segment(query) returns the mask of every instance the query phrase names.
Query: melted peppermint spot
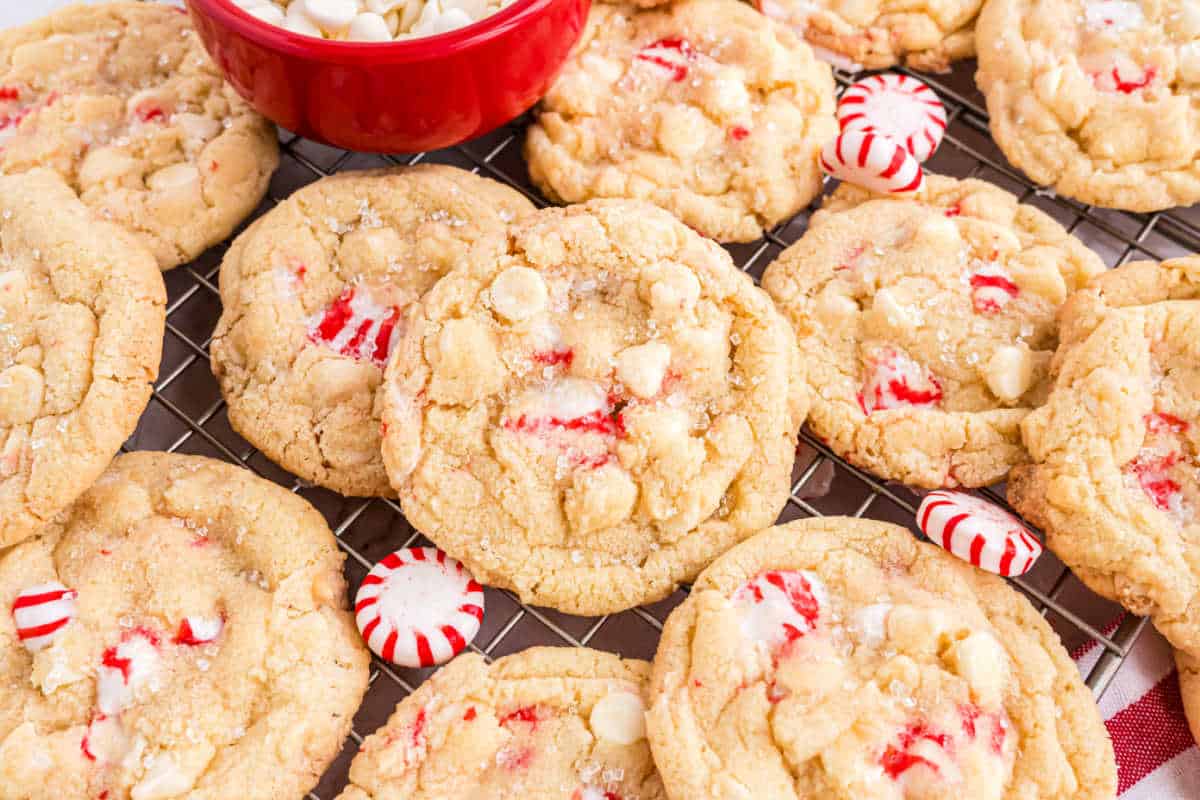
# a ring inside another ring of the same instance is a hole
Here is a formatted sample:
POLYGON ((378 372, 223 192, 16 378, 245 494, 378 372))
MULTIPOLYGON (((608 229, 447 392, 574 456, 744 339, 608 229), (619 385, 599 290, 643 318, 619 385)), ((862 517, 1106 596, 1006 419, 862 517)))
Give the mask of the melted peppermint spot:
POLYGON ((1173 434, 1180 435, 1186 432, 1190 427, 1188 422, 1172 414, 1161 412, 1156 412, 1145 415, 1144 420, 1148 431, 1153 434, 1173 434))
POLYGON ((1092 74, 1093 83, 1099 90, 1129 95, 1148 88, 1154 84, 1158 75, 1158 68, 1154 65, 1141 67, 1126 57, 1120 57, 1110 69, 1097 72, 1092 74))
POLYGON ((546 389, 533 392, 521 399, 510 414, 502 420, 501 425, 505 430, 534 438, 543 446, 559 451, 575 466, 594 468, 605 465, 612 457, 610 448, 627 435, 622 414, 624 405, 620 398, 607 392, 596 382, 574 378, 564 378, 553 383, 546 389))
POLYGON ((531 726, 531 730, 536 730, 538 724, 542 719, 537 706, 523 706, 507 714, 500 719, 500 726, 507 726, 518 723, 527 724, 531 726))
POLYGON ((923 722, 910 723, 900 733, 896 744, 889 744, 880 759, 880 763, 887 775, 893 779, 898 779, 906 772, 917 767, 926 767, 937 776, 941 771, 936 762, 913 751, 920 742, 928 742, 945 751, 951 740, 947 734, 935 731, 923 722))
POLYGON ((1020 289, 998 266, 988 265, 970 276, 969 283, 972 288, 971 295, 974 310, 981 314, 995 314, 1001 311, 1009 302, 1020 294, 1020 289))
POLYGON ((942 388, 936 377, 906 354, 889 347, 867 361, 864 385, 857 398, 863 413, 869 415, 877 411, 908 407, 935 406, 941 402, 943 395, 942 388))
POLYGON ((574 359, 574 351, 569 348, 559 348, 553 350, 537 352, 533 354, 533 358, 534 362, 545 366, 562 366, 569 369, 574 359))
POLYGON ((1182 486, 1170 475, 1170 470, 1180 462, 1181 454, 1177 452, 1158 454, 1143 452, 1126 467, 1134 476, 1145 494, 1158 509, 1170 513, 1182 513, 1183 498, 1181 492, 1182 486))
POLYGON ((218 638, 224 626, 224 620, 220 617, 211 618, 197 617, 186 617, 181 621, 173 641, 177 644, 187 646, 198 646, 210 643, 218 638))
POLYGON ((621 795, 614 791, 607 791, 590 785, 576 789, 572 796, 571 800, 624 800, 621 795))
POLYGON ((329 347, 341 355, 361 360, 369 360, 381 367, 386 364, 388 357, 399 338, 400 307, 386 306, 373 302, 369 292, 361 287, 350 286, 324 311, 309 318, 308 325, 308 337, 311 342, 329 347))
POLYGON ((159 649, 160 641, 158 634, 146 628, 137 628, 123 634, 119 644, 108 648, 102 654, 100 667, 97 674, 98 707, 103 714, 110 715, 118 714, 131 702, 134 692, 157 672, 160 661, 159 649))
POLYGON ((1085 24, 1089 29, 1105 31, 1111 33, 1120 33, 1142 27, 1145 22, 1145 17, 1139 2, 1132 0, 1089 0, 1084 7, 1085 24))
POLYGON ((743 141, 749 137, 751 132, 747 127, 741 125, 737 125, 729 129, 729 137, 735 141, 743 141))
POLYGON ((1001 715, 997 713, 985 713, 975 704, 965 704, 958 709, 962 718, 963 733, 970 739, 974 740, 981 737, 986 737, 986 741, 992 753, 996 755, 1002 755, 1007 734, 1005 723, 1001 715))
POLYGON ((640 50, 634 57, 636 61, 651 65, 661 71, 674 82, 682 82, 688 77, 690 65, 697 57, 697 53, 687 40, 676 37, 662 39, 640 50))
POLYGON ((803 571, 767 571, 757 576, 734 593, 732 600, 739 613, 743 633, 752 641, 765 642, 773 652, 816 630, 826 595, 821 581, 814 573, 803 571))

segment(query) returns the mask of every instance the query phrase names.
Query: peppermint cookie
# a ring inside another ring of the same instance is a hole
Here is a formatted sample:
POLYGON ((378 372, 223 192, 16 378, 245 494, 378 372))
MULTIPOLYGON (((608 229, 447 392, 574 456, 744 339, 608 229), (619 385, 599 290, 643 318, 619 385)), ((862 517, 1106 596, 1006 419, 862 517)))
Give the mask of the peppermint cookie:
POLYGON ((97 478, 134 428, 149 399, 161 353, 165 313, 165 288, 153 258, 123 229, 94 219, 57 174, 43 168, 20 175, 0 177, 0 549, 25 539, 67 506, 97 478))
POLYGON ((627 201, 594 201, 590 204, 539 211, 511 227, 506 250, 498 259, 488 242, 436 285, 420 304, 385 376, 383 460, 408 520, 485 584, 511 588, 526 601, 577 614, 604 614, 663 598, 722 551, 774 520, 786 501, 797 433, 808 403, 804 387, 791 379, 798 354, 787 323, 722 248, 651 205, 627 201))
POLYGON ((380 414, 375 394, 390 351, 404 332, 409 307, 479 240, 488 239, 493 259, 503 252, 502 233, 507 223, 534 208, 517 191, 454 167, 429 165, 403 169, 350 173, 327 178, 302 188, 258 221, 235 241, 222 263, 220 285, 224 309, 211 346, 213 368, 229 406, 229 420, 236 430, 271 459, 302 478, 347 495, 392 495, 379 453, 380 414))
POLYGON ((1185 714, 1193 737, 1200 745, 1200 660, 1188 656, 1176 650, 1175 655, 1179 676, 1181 695, 1185 714))
POLYGON ((38 537, 0 554, 0 710, 0 798, 30 800, 147 800, 185 796, 194 800, 240 798, 301 799, 339 751, 367 685, 369 659, 348 612, 341 554, 323 517, 301 498, 244 470, 206 458, 137 452, 117 459, 97 483, 38 537))
POLYGON ((654 758, 670 797, 721 800, 964 798, 975 800, 1109 800, 1117 795, 1114 752, 1092 697, 1053 630, 1027 600, 995 576, 980 572, 892 524, 847 518, 808 519, 770 529, 730 551, 701 574, 687 600, 667 619, 653 669, 647 727, 654 758))
POLYGON ((1200 200, 1200 117, 1194 109, 1200 98, 1200 7, 1190 0, 1063 0, 1057 3, 1028 0, 990 0, 978 20, 979 84, 986 95, 993 136, 1007 157, 1034 180, 1085 203, 1142 212, 1192 204, 1200 200))
POLYGON ((1063 310, 1063 345, 1055 358, 1056 381, 1045 405, 1023 421, 1023 436, 1035 463, 1013 471, 1008 488, 1009 502, 1046 532, 1048 546, 1092 589, 1140 615, 1147 615, 1175 647, 1200 659, 1200 523, 1195 515, 1200 504, 1200 299, 1200 258, 1192 257, 1162 263, 1134 262, 1104 275, 1073 297, 1063 310))
POLYGON ((646 199, 670 211, 695 230, 720 241, 750 241, 804 207, 822 188, 817 156, 823 143, 836 134, 832 73, 796 35, 735 0, 685 0, 661 9, 641 10, 629 5, 594 4, 584 34, 560 77, 542 101, 536 123, 529 129, 525 151, 532 180, 549 197, 569 204, 597 197, 646 199))
POLYGON ((975 53, 974 20, 984 0, 953 0, 949 2, 876 0, 756 0, 756 4, 764 14, 793 28, 813 46, 822 57, 849 71, 885 69, 902 63, 913 69, 944 72, 949 70, 951 62, 970 57, 975 53))
POLYGON ((666 800, 646 742, 644 693, 650 664, 588 649, 540 647, 502 658, 489 666, 478 654, 461 655, 401 702, 386 725, 366 740, 350 768, 350 785, 338 800, 465 800, 479 798, 501 800, 666 800))
POLYGON ((1100 259, 1046 215, 989 183, 928 175, 925 188, 913 199, 885 199, 843 184, 812 219, 807 233, 766 270, 762 283, 795 327, 814 399, 809 425, 840 456, 885 478, 927 488, 987 485, 1003 479, 1012 466, 1028 460, 1018 432, 1021 419, 1043 400, 1048 389, 1048 364, 1057 343, 1056 313, 1068 294, 1105 269, 1100 259))
POLYGON ((275 128, 251 109, 221 77, 181 10, 159 3, 125 2, 65 8, 33 23, 0 32, 0 173, 12 174, 43 165, 58 171, 95 215, 129 229, 155 255, 162 270, 187 262, 226 237, 260 203, 279 158, 275 128))

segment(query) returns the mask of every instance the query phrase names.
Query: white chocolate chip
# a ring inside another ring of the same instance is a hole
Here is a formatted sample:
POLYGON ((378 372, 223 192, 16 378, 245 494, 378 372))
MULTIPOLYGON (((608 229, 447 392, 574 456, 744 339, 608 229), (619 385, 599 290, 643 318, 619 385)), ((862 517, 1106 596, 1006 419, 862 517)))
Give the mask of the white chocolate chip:
POLYGON ((842 292, 832 288, 825 288, 816 299, 816 318, 827 324, 837 324, 859 313, 860 309, 858 303, 852 298, 842 292))
POLYGON ((698 300, 701 292, 699 280, 693 272, 682 265, 668 264, 663 268, 661 276, 650 288, 650 303, 655 310, 669 312, 692 310, 698 300))
POLYGON ((958 226, 953 220, 941 214, 929 214, 917 228, 914 235, 915 240, 926 246, 952 252, 961 246, 962 240, 958 226))
POLYGON ((610 693, 595 704, 589 719, 591 730, 599 739, 627 746, 646 738, 644 703, 639 696, 631 692, 618 690, 610 693))
POLYGON ((1200 83, 1200 41, 1193 41, 1179 47, 1179 74, 1182 79, 1193 84, 1200 83))
POLYGON ((881 288, 875 295, 873 301, 873 309, 881 314, 889 325, 901 328, 914 328, 917 321, 913 311, 899 302, 893 290, 888 288, 881 288))
POLYGON ((985 370, 985 379, 989 389, 998 399, 1008 402, 1015 402, 1028 391, 1034 380, 1034 355, 1026 348, 1013 345, 1005 345, 998 348, 987 362, 985 370))
POLYGON ((495 278, 491 286, 491 303, 494 310, 508 321, 519 322, 539 314, 545 309, 548 301, 548 290, 545 282, 539 273, 527 267, 510 267, 495 278))
POLYGON ((995 636, 987 632, 975 632, 958 641, 948 650, 945 658, 949 666, 968 683, 981 701, 987 706, 999 705, 1002 699, 1004 688, 1009 676, 1009 663, 1007 654, 995 636))
POLYGON ((190 189, 198 185, 201 178, 200 172, 195 165, 184 162, 180 162, 163 168, 149 175, 146 180, 148 186, 152 189, 158 191, 170 191, 190 189))
POLYGON ((359 11, 357 0, 303 0, 305 13, 313 23, 328 32, 337 32, 344 31, 356 17, 359 11))
POLYGON ((263 21, 273 25, 282 25, 285 19, 283 11, 277 6, 267 3, 243 8, 247 13, 263 21))
POLYGON ((382 16, 369 12, 357 15, 350 24, 348 31, 347 38, 353 41, 373 41, 378 42, 391 40, 391 35, 387 23, 382 16))
POLYGON ((171 756, 167 754, 159 754, 151 758, 148 768, 142 778, 131 790, 131 800, 157 800, 178 796, 190 790, 195 781, 180 770, 171 756))
POLYGON ((861 608, 856 611, 853 618, 853 629, 855 637, 859 644, 869 647, 877 647, 885 641, 887 637, 886 629, 888 616, 892 608, 891 603, 876 603, 861 608))
POLYGON ((216 137, 222 130, 221 122, 211 117, 187 112, 183 112, 172 115, 172 122, 179 127, 187 139, 204 142, 216 137))
POLYGON ((465 11, 459 8, 449 8, 439 15, 433 25, 433 32, 436 34, 445 33, 472 24, 473 20, 465 11))
POLYGON ((629 473, 615 463, 607 463, 595 469, 574 471, 572 486, 567 489, 564 495, 563 509, 575 533, 586 534, 615 526, 629 518, 637 498, 637 487, 629 473))
POLYGON ((97 185, 135 172, 138 168, 138 162, 125 152, 115 147, 99 147, 89 151, 82 161, 79 170, 79 183, 85 188, 97 185))
POLYGON ((709 125, 700 111, 691 105, 674 104, 665 107, 660 113, 657 128, 656 138, 659 145, 665 152, 682 159, 694 157, 705 145, 706 141, 705 130, 709 125))
POLYGON ((626 348, 617 356, 616 377, 636 396, 645 400, 655 396, 659 393, 671 359, 671 349, 661 342, 651 342, 646 344, 626 348))

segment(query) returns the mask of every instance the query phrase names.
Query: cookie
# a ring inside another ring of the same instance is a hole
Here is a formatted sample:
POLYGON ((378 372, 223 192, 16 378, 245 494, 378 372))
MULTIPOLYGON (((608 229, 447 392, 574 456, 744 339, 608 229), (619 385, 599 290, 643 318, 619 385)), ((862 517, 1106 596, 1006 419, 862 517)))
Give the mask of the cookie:
POLYGON ((1186 0, 1145 3, 1132 0, 1065 0, 1059 3, 1028 0, 990 0, 978 19, 977 36, 979 55, 978 84, 986 95, 993 137, 1008 159, 1038 183, 1052 185, 1059 193, 1090 204, 1143 212, 1188 205, 1200 200, 1200 119, 1193 110, 1200 95, 1200 7, 1186 0))
POLYGON ((1002 480, 1011 467, 1027 460, 1018 427, 1028 411, 1041 403, 1049 387, 1048 364, 1057 343, 1055 314, 1070 292, 1104 269, 1102 261, 1048 216, 989 183, 928 175, 925 188, 913 199, 885 199, 843 184, 812 219, 805 235, 766 270, 762 283, 796 330, 813 399, 809 427, 840 456, 887 479, 927 488, 984 486, 1002 480))
POLYGON ((1192 658, 1176 650, 1175 655, 1179 676, 1181 695, 1185 714, 1193 737, 1200 745, 1200 660, 1192 658))
POLYGON ((262 199, 279 158, 275 128, 251 109, 221 77, 181 9, 158 3, 121 2, 65 8, 28 25, 0 31, 0 173, 11 174, 42 166, 57 170, 96 216, 128 229, 152 252, 163 270, 187 262, 228 236, 262 199))
POLYGON ((1200 257, 1190 257, 1162 263, 1135 262, 1103 275, 1069 300, 1062 314, 1062 346, 1055 357, 1053 388, 1045 405, 1027 417, 1021 429, 1034 463, 1012 471, 1007 498, 1021 513, 1045 530, 1048 545, 1091 589, 1140 615, 1147 615, 1174 646, 1200 658, 1200 524, 1195 517, 1200 494, 1197 465, 1200 444, 1200 257))
MULTIPOLYGON (((508 222, 534 209, 519 193, 505 186, 450 166, 423 165, 410 168, 340 174, 309 185, 291 195, 235 240, 222 263, 220 281, 223 309, 211 348, 213 369, 228 404, 231 426, 268 457, 301 478, 346 495, 392 495, 379 453, 380 414, 376 395, 388 354, 406 329, 408 308, 479 240, 502 233, 508 222)), ((504 242, 494 240, 492 257, 500 257, 504 242)))
POLYGON ((940 72, 949 71, 952 62, 971 57, 975 51, 974 21, 984 0, 952 0, 948 2, 896 2, 890 0, 756 0, 756 4, 764 14, 793 28, 811 44, 822 57, 849 71, 884 69, 901 64, 913 69, 940 72))
POLYGON ((513 589, 524 601, 578 614, 598 615, 661 599, 728 547, 774 520, 786 501, 797 433, 807 406, 807 392, 791 376, 797 356, 792 332, 766 296, 717 244, 694 233, 660 208, 633 201, 594 201, 585 205, 539 211, 512 226, 501 258, 487 244, 435 285, 419 306, 385 376, 383 459, 408 521, 486 584, 513 589))
POLYGON ((148 402, 161 355, 165 315, 165 289, 153 257, 124 229, 95 220, 56 173, 38 168, 21 175, 0 178, 0 549, 29 537, 83 492, 100 474, 135 427, 148 402))
POLYGON ((366 739, 350 768, 350 785, 338 800, 379 800, 402 797, 408 800, 464 800, 483 797, 496 800, 666 800, 645 739, 644 694, 650 664, 589 649, 538 647, 502 658, 489 665, 478 654, 461 655, 401 702, 385 726, 366 739))
POLYGON ((547 197, 569 204, 595 198, 644 199, 665 208, 701 234, 722 241, 750 241, 803 208, 822 188, 816 154, 837 131, 831 72, 796 35, 735 0, 685 0, 660 9, 646 10, 627 5, 594 4, 584 34, 557 81, 542 101, 535 123, 529 128, 524 150, 532 180, 547 197))
POLYGON ((796 798, 928 798, 1106 800, 1116 796, 1116 769, 1112 747, 1091 694, 1055 633, 1033 606, 1000 578, 978 571, 895 525, 857 518, 807 519, 770 529, 731 550, 701 574, 688 598, 668 618, 653 666, 647 728, 655 761, 671 798, 782 800, 796 798))
POLYGON ((201 457, 145 452, 123 456, 68 510, 33 539, 0 554, 0 672, 0 797, 45 800, 192 798, 303 798, 339 750, 367 686, 369 659, 348 612, 341 554, 323 517, 303 499, 240 468, 201 457), (33 653, 18 640, 10 610, 33 589, 50 584, 71 590, 77 612, 47 646, 33 653))

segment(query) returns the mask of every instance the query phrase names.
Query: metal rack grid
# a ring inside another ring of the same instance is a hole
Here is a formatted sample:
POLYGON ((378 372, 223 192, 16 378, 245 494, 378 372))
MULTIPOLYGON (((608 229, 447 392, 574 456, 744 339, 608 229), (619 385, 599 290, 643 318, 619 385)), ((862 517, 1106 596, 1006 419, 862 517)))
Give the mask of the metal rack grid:
MULTIPOLYGON (((230 429, 218 387, 209 370, 208 344, 221 308, 216 281, 225 245, 166 275, 169 296, 164 360, 152 401, 127 447, 197 453, 236 462, 303 495, 325 515, 347 555, 347 573, 353 592, 372 564, 394 549, 423 542, 392 500, 345 498, 303 482, 271 463, 230 429)), ((1200 250, 1200 207, 1150 215, 1136 215, 1083 206, 1037 188, 1008 165, 989 137, 986 111, 973 83, 973 64, 965 64, 946 76, 919 75, 943 97, 950 123, 944 145, 927 166, 933 172, 992 181, 1048 212, 1100 253, 1111 267, 1134 258, 1164 259, 1200 250)), ((634 657, 651 658, 665 616, 685 596, 682 590, 663 602, 594 620, 521 605, 512 593, 488 588, 484 624, 472 648, 490 659, 539 644, 592 646, 634 657)), ((429 162, 453 164, 509 184, 544 206, 530 185, 520 153, 526 117, 468 144, 448 150, 404 156, 376 156, 340 151, 282 132, 283 161, 259 214, 301 186, 341 170, 429 162)), ((1104 691, 1147 623, 1088 592, 1049 552, 1031 573, 1015 582, 1060 633, 1068 649, 1100 645, 1101 656, 1086 678, 1096 695, 1104 691)), ((780 520, 827 514, 848 514, 892 521, 914 529, 914 510, 920 498, 902 486, 886 484, 840 460, 806 430, 801 435, 790 498, 780 520)), ((345 784, 347 768, 364 737, 382 725, 397 703, 433 671, 398 669, 374 659, 370 688, 345 748, 310 797, 319 800, 334 797, 345 784)), ((768 263, 803 233, 816 204, 753 243, 728 247, 737 264, 757 280, 768 263)), ((1003 504, 1003 491, 983 490, 986 497, 1003 504)), ((841 88, 854 79, 845 73, 837 75, 841 88)))

